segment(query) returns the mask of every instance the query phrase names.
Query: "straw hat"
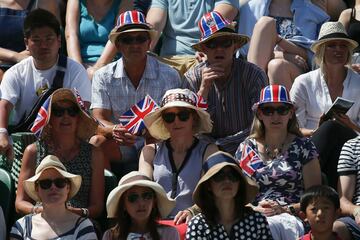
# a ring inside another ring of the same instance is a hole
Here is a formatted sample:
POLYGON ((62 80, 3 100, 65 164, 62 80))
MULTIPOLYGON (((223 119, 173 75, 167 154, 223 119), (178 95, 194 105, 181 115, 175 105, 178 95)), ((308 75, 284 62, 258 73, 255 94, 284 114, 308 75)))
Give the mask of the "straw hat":
POLYGON ((211 132, 212 128, 212 122, 208 113, 203 109, 197 106, 197 95, 193 92, 187 89, 171 89, 166 92, 162 99, 161 107, 153 112, 147 115, 144 119, 145 124, 151 135, 155 138, 163 140, 170 138, 170 134, 166 128, 164 124, 163 120, 161 116, 163 111, 169 108, 176 107, 182 107, 191 109, 195 110, 199 117, 199 122, 194 130, 194 134, 201 133, 206 133, 211 132))
POLYGON ((138 11, 134 10, 130 11, 127 11, 119 15, 116 25, 112 30, 109 35, 109 40, 114 44, 115 44, 117 37, 122 34, 128 32, 148 32, 149 34, 151 39, 153 39, 156 35, 156 31, 152 28, 150 24, 146 23, 144 14, 138 11))
POLYGON ((51 105, 60 101, 67 101, 71 102, 80 108, 80 117, 79 121, 77 125, 77 135, 80 139, 85 140, 89 139, 90 137, 94 135, 97 129, 98 125, 98 123, 85 112, 83 110, 79 104, 72 90, 64 88, 61 88, 57 90, 51 95, 51 99, 48 112, 49 112, 46 124, 42 133, 40 137, 41 139, 45 139, 52 135, 50 135, 50 131, 51 131, 49 123, 51 116, 51 105))
POLYGON ((212 39, 219 37, 225 36, 233 39, 237 45, 237 48, 239 48, 248 42, 250 39, 247 35, 238 34, 235 30, 236 22, 231 22, 224 18, 220 13, 216 11, 212 11, 207 13, 202 17, 198 23, 198 26, 201 33, 201 37, 199 42, 191 46, 196 50, 199 51, 203 50, 200 45, 212 39))
POLYGON ((167 217, 175 205, 175 200, 168 198, 165 191, 162 186, 155 182, 143 174, 137 171, 132 171, 121 178, 117 187, 112 190, 108 196, 106 206, 107 208, 108 218, 112 218, 117 217, 117 211, 119 206, 118 205, 122 195, 129 189, 135 186, 147 187, 152 189, 156 193, 157 207, 162 218, 167 217))
POLYGON ((263 88, 260 93, 260 100, 256 103, 254 104, 252 108, 253 110, 257 110, 258 106, 267 103, 283 103, 288 104, 292 106, 294 105, 292 101, 290 100, 289 93, 284 85, 277 85, 273 84, 275 85, 269 85, 263 88))
POLYGON ((24 181, 24 188, 26 192, 29 196, 30 197, 36 201, 41 201, 39 197, 35 188, 36 182, 39 178, 41 176, 42 172, 48 169, 54 169, 60 173, 63 177, 69 179, 71 184, 69 196, 69 199, 76 195, 76 194, 80 188, 82 180, 81 176, 69 173, 67 171, 65 167, 57 157, 53 155, 49 155, 44 158, 36 169, 35 174, 34 176, 24 181))
POLYGON ((258 185, 252 180, 244 175, 239 165, 236 161, 229 153, 218 151, 207 158, 203 165, 203 170, 204 174, 199 181, 194 191, 193 196, 194 203, 198 205, 201 209, 202 208, 200 199, 203 197, 199 195, 203 192, 200 190, 204 187, 204 183, 206 182, 217 173, 223 169, 224 167, 229 166, 233 168, 238 172, 240 177, 244 180, 246 186, 240 186, 238 188, 245 187, 245 195, 246 193, 245 200, 246 204, 253 201, 258 192, 258 185))
POLYGON ((348 42, 348 45, 351 50, 355 49, 358 45, 358 43, 350 38, 347 33, 344 26, 339 22, 325 22, 321 27, 319 35, 317 41, 311 45, 311 50, 316 53, 319 47, 319 46, 329 41, 338 40, 342 40, 348 42))

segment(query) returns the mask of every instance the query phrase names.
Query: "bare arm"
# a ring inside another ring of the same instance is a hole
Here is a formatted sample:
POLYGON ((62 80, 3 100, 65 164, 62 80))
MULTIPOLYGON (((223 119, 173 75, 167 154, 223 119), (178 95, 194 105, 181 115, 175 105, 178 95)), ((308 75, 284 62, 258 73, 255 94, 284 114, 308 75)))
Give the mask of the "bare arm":
POLYGON ((112 126, 114 125, 111 120, 112 111, 107 109, 98 108, 94 108, 92 111, 93 116, 106 126, 112 126))
POLYGON ((30 54, 29 51, 25 50, 21 52, 17 52, 9 49, 1 48, 0 49, 0 63, 17 63, 31 55, 30 54))
POLYGON ((66 18, 65 35, 67 47, 68 56, 74 60, 80 63, 82 63, 82 59, 80 49, 80 44, 78 35, 79 31, 79 0, 68 0, 67 5, 66 14, 66 18))
POLYGON ((338 21, 342 23, 346 30, 347 28, 348 30, 350 19, 351 13, 351 9, 347 9, 343 11, 340 15, 338 21))
POLYGON ((153 162, 155 155, 155 146, 154 144, 145 145, 141 152, 139 160, 139 171, 147 176, 152 179, 153 179, 153 162))
POLYGON ((352 203, 352 200, 355 192, 356 180, 356 175, 347 175, 345 176, 340 176, 339 178, 338 187, 338 191, 340 199, 340 202, 342 214, 348 215, 352 215, 354 211, 357 206, 352 203))
POLYGON ((61 22, 60 19, 60 13, 57 1, 51 0, 38 0, 38 8, 41 8, 46 10, 50 12, 55 15, 59 22, 61 22))
MULTIPOLYGON (((8 121, 10 113, 13 107, 12 103, 9 102, 9 101, 2 99, 0 101, 0 128, 7 128, 8 126, 8 121)), ((12 152, 12 147, 9 143, 9 138, 8 134, 4 133, 0 133, 0 154, 4 154, 9 158, 11 158, 12 152)))
POLYGON ((303 166, 302 175, 303 173, 304 186, 305 190, 312 186, 317 185, 321 185, 321 172, 319 160, 316 158, 314 159, 313 159, 309 162, 303 166))
POLYGON ((233 21, 234 20, 238 13, 238 9, 233 6, 229 4, 223 3, 219 4, 218 4, 214 7, 214 11, 217 11, 223 16, 227 19, 231 21, 233 21))
POLYGON ((218 145, 213 144, 209 144, 207 148, 204 155, 203 162, 205 162, 210 155, 218 151, 219 150, 217 146, 218 145))
POLYGON ((146 21, 153 26, 156 31, 157 31, 156 35, 152 41, 151 44, 150 48, 152 51, 156 45, 165 26, 167 18, 167 11, 166 9, 151 7, 148 12, 147 14, 146 21))

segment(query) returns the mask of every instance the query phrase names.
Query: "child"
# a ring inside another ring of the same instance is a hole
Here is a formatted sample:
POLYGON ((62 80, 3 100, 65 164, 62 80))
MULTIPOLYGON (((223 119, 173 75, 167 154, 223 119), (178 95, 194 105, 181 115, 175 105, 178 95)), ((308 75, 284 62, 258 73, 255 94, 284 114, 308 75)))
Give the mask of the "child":
POLYGON ((332 231, 334 221, 337 219, 340 214, 340 203, 338 193, 332 188, 328 186, 322 185, 317 186, 313 186, 307 189, 302 196, 300 200, 301 217, 303 217, 310 225, 311 229, 309 233, 301 237, 299 240, 341 240, 336 233, 332 231))

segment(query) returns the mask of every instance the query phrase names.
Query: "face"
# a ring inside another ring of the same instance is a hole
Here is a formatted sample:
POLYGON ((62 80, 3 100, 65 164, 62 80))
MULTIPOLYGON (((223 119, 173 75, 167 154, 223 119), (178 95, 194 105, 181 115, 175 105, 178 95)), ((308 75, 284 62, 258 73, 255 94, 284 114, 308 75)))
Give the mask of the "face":
POLYGON ((239 188, 240 176, 238 172, 233 168, 229 166, 226 166, 221 170, 213 176, 211 177, 209 181, 210 185, 210 189, 214 195, 216 200, 217 199, 231 199, 235 197, 237 193, 239 188))
POLYGON ((70 185, 69 181, 60 174, 57 170, 53 169, 45 169, 42 173, 36 183, 36 190, 41 201, 45 204, 51 205, 52 204, 63 204, 67 201, 70 190, 70 185))
POLYGON ((291 105, 280 103, 267 103, 259 106, 257 112, 258 117, 263 123, 265 127, 265 130, 287 130, 287 126, 289 121, 292 117, 294 113, 293 107, 291 107, 291 105))
POLYGON ((74 103, 67 101, 60 101, 53 104, 52 105, 50 123, 52 127, 52 131, 60 133, 75 133, 77 129, 77 124, 79 120, 80 109, 74 103))
POLYGON ((193 130, 194 118, 193 114, 197 114, 196 113, 187 108, 173 107, 174 108, 169 108, 163 111, 162 116, 163 121, 165 126, 169 132, 171 137, 189 134, 193 135, 193 130))
POLYGON ((35 60, 36 65, 46 66, 48 65, 52 66, 57 59, 59 49, 61 45, 61 40, 60 36, 57 36, 55 32, 49 27, 43 27, 32 30, 31 35, 27 38, 25 38, 25 43, 28 49, 35 60))
POLYGON ((146 57, 146 53, 149 49, 151 40, 148 32, 129 32, 127 33, 121 34, 117 39, 115 44, 119 52, 121 52, 123 56, 124 60, 128 61, 129 62, 136 62, 144 60, 146 57))
POLYGON ((325 49, 324 60, 325 64, 335 65, 339 65, 344 66, 347 62, 349 52, 348 49, 348 44, 346 41, 340 40, 333 40, 335 41, 330 41, 325 45, 325 49))
POLYGON ((306 217, 310 224, 313 232, 315 232, 319 233, 332 231, 333 223, 337 218, 339 215, 339 210, 336 210, 333 203, 327 199, 325 198, 319 198, 307 206, 306 211, 306 217))
POLYGON ((134 186, 128 190, 124 193, 125 201, 125 209, 126 211, 130 216, 134 222, 138 222, 139 223, 148 221, 150 215, 153 208, 155 204, 155 194, 153 190, 151 188, 139 186, 134 186))
POLYGON ((236 48, 234 42, 231 38, 227 37, 219 37, 210 40, 201 45, 204 52, 207 56, 208 58, 208 62, 211 64, 217 64, 224 68, 232 64, 233 59, 233 55, 235 52, 236 48))

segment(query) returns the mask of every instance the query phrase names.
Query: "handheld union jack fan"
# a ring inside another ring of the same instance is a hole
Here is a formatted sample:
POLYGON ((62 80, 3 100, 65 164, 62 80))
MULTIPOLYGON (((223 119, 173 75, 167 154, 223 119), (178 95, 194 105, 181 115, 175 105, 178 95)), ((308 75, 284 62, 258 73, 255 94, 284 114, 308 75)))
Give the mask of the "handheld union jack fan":
POLYGON ((47 99, 40 108, 36 118, 30 130, 30 131, 34 133, 37 138, 40 138, 42 132, 44 127, 46 124, 49 114, 49 107, 51 96, 47 98, 47 99))
POLYGON ((263 162, 252 148, 252 147, 247 144, 245 144, 243 150, 240 162, 240 166, 245 174, 246 173, 250 178, 258 168, 263 166, 263 162))

